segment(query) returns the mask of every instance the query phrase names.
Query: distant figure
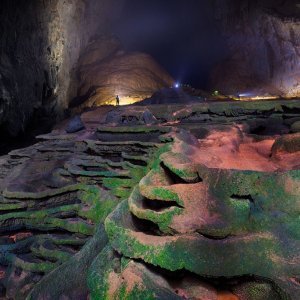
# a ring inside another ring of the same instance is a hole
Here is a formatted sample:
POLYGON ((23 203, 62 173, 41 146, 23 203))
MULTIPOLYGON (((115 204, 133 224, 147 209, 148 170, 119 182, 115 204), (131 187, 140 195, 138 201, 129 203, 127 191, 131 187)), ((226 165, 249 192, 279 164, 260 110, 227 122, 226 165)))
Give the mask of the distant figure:
POLYGON ((116 97, 116 106, 119 106, 120 104, 120 99, 118 95, 116 97))

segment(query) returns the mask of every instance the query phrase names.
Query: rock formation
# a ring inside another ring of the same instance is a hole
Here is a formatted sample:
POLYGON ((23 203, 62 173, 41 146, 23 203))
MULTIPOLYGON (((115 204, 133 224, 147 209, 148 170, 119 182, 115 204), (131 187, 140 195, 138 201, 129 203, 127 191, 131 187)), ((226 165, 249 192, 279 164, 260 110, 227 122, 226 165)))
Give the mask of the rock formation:
POLYGON ((27 299, 86 299, 88 295, 93 299, 227 299, 245 300, 270 299, 296 299, 299 292, 299 198, 299 133, 291 133, 300 105, 298 101, 273 101, 269 102, 222 102, 187 105, 164 105, 123 107, 115 108, 108 106, 87 111, 80 116, 84 127, 75 133, 66 133, 70 123, 66 121, 57 126, 52 133, 38 137, 39 142, 29 147, 13 151, 0 158, 0 276, 0 290, 2 298, 27 299), (273 120, 280 120, 275 127, 273 120))
POLYGON ((139 105, 143 105, 162 104, 187 104, 198 103, 204 100, 204 98, 199 96, 194 96, 187 93, 184 89, 172 87, 173 88, 164 88, 160 90, 155 92, 150 98, 147 98, 139 102, 139 105))
POLYGON ((272 140, 250 141, 237 129, 223 127, 222 132, 214 130, 203 140, 190 139, 189 143, 180 136, 176 136, 171 150, 160 155, 160 163, 147 174, 134 189, 127 201, 123 201, 105 221, 105 227, 112 248, 126 257, 117 272, 109 262, 112 256, 118 261, 118 256, 112 253, 107 256, 107 250, 101 254, 101 268, 97 265, 99 271, 92 267, 94 273, 90 274, 90 287, 95 288, 94 295, 104 295, 105 300, 115 297, 119 299, 136 298, 164 299, 168 298, 181 299, 218 299, 218 289, 207 284, 203 278, 237 278, 235 283, 228 281, 227 285, 239 299, 296 299, 299 294, 299 278, 294 275, 299 273, 300 262, 298 256, 300 249, 298 231, 299 202, 298 197, 300 182, 297 158, 292 152, 270 161, 272 140), (244 276, 254 277, 246 284, 238 281, 244 276), (98 283, 93 276, 97 276, 98 283), (287 164, 290 159, 293 163, 287 164), (180 277, 177 272, 182 272, 180 277))
POLYGON ((0 184, 1 236, 0 253, 1 275, 1 297, 16 299, 24 299, 35 285, 37 286, 31 299, 44 298, 58 299, 64 295, 72 299, 83 299, 88 293, 86 282, 87 270, 95 257, 108 242, 102 225, 107 214, 123 199, 127 198, 131 190, 145 173, 147 162, 154 156, 158 146, 154 143, 145 143, 127 140, 127 142, 98 142, 97 133, 92 128, 94 122, 88 122, 86 116, 82 116, 86 129, 76 134, 65 134, 58 129, 50 135, 39 137, 40 142, 28 148, 14 151, 0 160, 1 169, 0 184), (46 280, 47 289, 41 291, 38 284, 44 276, 46 280), (49 272, 57 270, 54 274, 49 272))
POLYGON ((236 1, 234 0, 222 1, 215 0, 215 6, 216 16, 220 21, 221 25, 221 29, 227 42, 228 59, 216 67, 212 73, 211 88, 218 89, 228 94, 247 94, 250 96, 269 94, 274 95, 281 95, 287 97, 300 96, 300 75, 299 71, 300 61, 300 10, 298 1, 270 1, 266 0, 262 1, 236 1))
POLYGON ((150 96, 159 89, 172 86, 174 81, 169 74, 158 65, 153 58, 148 55, 141 53, 127 53, 123 52, 117 40, 111 37, 103 37, 100 41, 98 40, 91 44, 85 53, 80 58, 78 67, 80 84, 77 97, 71 103, 71 107, 78 106, 88 107, 106 104, 116 104, 116 95, 119 95, 121 105, 133 103, 144 99, 150 96))
MULTIPOLYGON (((114 103, 116 94, 120 96, 121 105, 148 97, 157 90, 172 85, 173 79, 147 54, 124 52, 118 40, 107 32, 124 0, 57 0, 31 1, 3 0, 0 9, 0 113, 0 130, 16 136, 30 122, 36 121, 42 129, 44 118, 57 119, 67 107, 79 113, 56 125, 50 133, 37 136, 36 143, 28 147, 11 151, 0 158, 0 299, 169 299, 298 300, 300 291, 300 233, 299 223, 300 163, 300 102, 296 100, 242 102, 226 101, 200 101, 198 91, 194 90, 191 97, 183 90, 164 88, 139 105, 115 107, 109 104, 98 108, 92 106, 114 103)), ((257 87, 260 92, 279 93, 289 96, 299 95, 299 18, 294 1, 258 1, 216 0, 216 11, 227 37, 230 56, 226 63, 228 74, 219 72, 213 77, 216 86, 229 93, 244 92, 257 87)))

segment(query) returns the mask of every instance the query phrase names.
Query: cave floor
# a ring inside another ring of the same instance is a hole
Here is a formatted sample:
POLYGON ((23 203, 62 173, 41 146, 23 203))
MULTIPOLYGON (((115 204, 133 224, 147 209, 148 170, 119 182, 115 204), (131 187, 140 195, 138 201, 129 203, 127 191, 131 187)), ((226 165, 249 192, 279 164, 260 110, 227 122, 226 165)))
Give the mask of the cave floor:
POLYGON ((84 129, 71 133, 65 132, 70 120, 59 123, 50 134, 36 136, 37 142, 25 148, 13 150, 0 158, 0 298, 7 299, 57 299, 63 296, 69 299, 120 299, 294 299, 300 292, 299 230, 300 152, 300 100, 277 100, 248 102, 206 102, 191 105, 107 106, 87 110, 80 115, 84 129))

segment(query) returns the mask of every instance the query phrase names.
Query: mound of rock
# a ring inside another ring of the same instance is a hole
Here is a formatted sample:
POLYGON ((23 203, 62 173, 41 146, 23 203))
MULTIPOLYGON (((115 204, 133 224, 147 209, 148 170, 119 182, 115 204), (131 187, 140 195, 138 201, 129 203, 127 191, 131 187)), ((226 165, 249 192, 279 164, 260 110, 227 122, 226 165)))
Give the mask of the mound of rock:
POLYGON ((124 110, 119 110, 121 109, 111 111, 107 114, 105 123, 109 124, 124 125, 145 125, 154 124, 158 122, 158 121, 152 113, 147 108, 145 109, 143 108, 139 109, 136 107, 128 107, 128 109, 124 110))
POLYGON ((198 103, 204 100, 203 99, 203 98, 190 95, 180 88, 164 88, 154 93, 151 97, 144 100, 139 103, 139 104, 143 105, 162 104, 187 104, 198 103))

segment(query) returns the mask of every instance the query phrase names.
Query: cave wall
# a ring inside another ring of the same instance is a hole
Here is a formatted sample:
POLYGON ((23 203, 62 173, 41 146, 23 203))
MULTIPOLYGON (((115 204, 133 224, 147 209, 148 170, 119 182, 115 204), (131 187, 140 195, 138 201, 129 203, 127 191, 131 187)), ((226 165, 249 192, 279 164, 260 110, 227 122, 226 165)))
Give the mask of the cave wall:
POLYGON ((231 94, 252 92, 261 93, 267 93, 291 97, 300 95, 300 4, 293 0, 265 0, 261 1, 255 0, 214 0, 216 16, 220 22, 220 29, 225 37, 229 55, 225 61, 215 67, 212 72, 210 85, 213 90, 218 89, 225 93, 231 94))
POLYGON ((109 30, 111 24, 122 8, 123 0, 2 0, 0 6, 0 127, 1 131, 7 131, 12 135, 16 135, 24 130, 27 125, 35 118, 42 122, 50 122, 60 117, 68 106, 68 100, 75 96, 77 89, 76 75, 75 70, 79 55, 93 37, 104 33, 109 30))
MULTIPOLYGON (((12 135, 16 135, 24 130, 29 123, 36 119, 40 127, 62 116, 69 103, 76 95, 78 88, 76 69, 78 59, 90 42, 108 32, 122 10, 125 0, 1 0, 0 10, 0 133, 7 131, 12 135)), ((215 16, 220 21, 220 29, 225 37, 229 55, 225 61, 214 68, 211 78, 211 87, 227 93, 246 92, 253 89, 260 89, 287 96, 300 96, 300 14, 300 7, 296 0, 214 0, 215 16)))

